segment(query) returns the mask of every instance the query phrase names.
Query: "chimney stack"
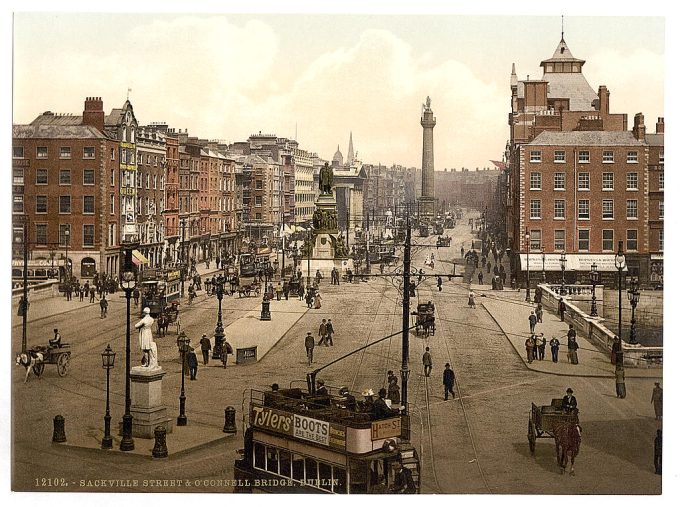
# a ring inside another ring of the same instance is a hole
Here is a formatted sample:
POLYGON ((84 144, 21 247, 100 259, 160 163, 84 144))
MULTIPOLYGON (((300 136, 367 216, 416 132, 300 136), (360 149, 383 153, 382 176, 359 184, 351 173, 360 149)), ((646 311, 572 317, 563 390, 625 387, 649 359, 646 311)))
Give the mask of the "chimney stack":
POLYGON ((659 117, 656 124, 656 132, 657 134, 664 133, 664 117, 659 117))
POLYGON ((85 101, 82 121, 83 125, 92 126, 102 132, 104 131, 104 117, 103 102, 101 97, 87 97, 85 101))
POLYGON ((600 85, 598 91, 599 107, 599 111, 601 116, 609 114, 609 97, 610 93, 605 85, 600 85))
POLYGON ((644 140, 646 132, 646 129, 644 123, 644 117, 642 113, 637 113, 634 118, 633 134, 636 139, 640 140, 644 140))

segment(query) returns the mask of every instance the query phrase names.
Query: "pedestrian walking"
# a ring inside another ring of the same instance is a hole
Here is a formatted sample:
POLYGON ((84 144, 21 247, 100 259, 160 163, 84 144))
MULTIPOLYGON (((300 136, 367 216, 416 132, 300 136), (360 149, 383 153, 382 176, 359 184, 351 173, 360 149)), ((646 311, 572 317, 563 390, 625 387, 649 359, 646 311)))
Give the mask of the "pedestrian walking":
POLYGON ((529 322, 530 328, 530 334, 534 334, 537 321, 537 318, 533 310, 528 318, 529 322))
POLYGON ((533 362, 534 354, 534 342, 533 335, 529 337, 528 337, 525 342, 525 346, 527 355, 527 359, 528 363, 532 363, 533 362))
POLYGON ((461 257, 462 259, 465 255, 464 247, 461 247, 460 251, 461 257))
POLYGON ((89 302, 91 303, 95 303, 95 299, 96 289, 94 286, 91 286, 89 290, 89 294, 90 298, 89 302))
POLYGON ((80 285, 78 290, 79 294, 79 301, 82 302, 84 301, 84 295, 85 291, 84 286, 80 285))
POLYGON ((193 347, 189 347, 189 348, 186 354, 186 359, 189 372, 190 376, 190 380, 196 380, 197 376, 198 364, 198 360, 195 352, 193 347))
POLYGON ((387 397, 391 402, 392 405, 399 405, 401 399, 400 395, 400 391, 396 377, 389 383, 387 390, 387 397))
POLYGON ((305 292, 303 284, 300 278, 299 280, 298 293, 299 301, 303 301, 305 294, 305 292))
POLYGON ((311 333, 312 332, 307 332, 305 339, 305 345, 306 353, 308 361, 308 365, 311 365, 313 361, 313 352, 315 344, 315 341, 311 333))
POLYGON ((623 364, 622 357, 623 356, 622 351, 622 346, 620 338, 618 336, 614 336, 610 357, 611 364, 618 366, 623 364))
POLYGON ((312 306, 314 302, 314 298, 311 287, 307 291, 305 298, 308 308, 312 308, 312 306))
POLYGON ((209 355, 211 348, 211 342, 207 335, 203 333, 200 343, 204 366, 209 364, 209 355))
POLYGON ((537 323, 542 323, 543 309, 542 304, 538 302, 535 312, 537 320, 537 323))
POLYGON ((563 298, 560 298, 559 304, 558 307, 559 312, 561 321, 564 322, 564 318, 566 310, 566 303, 565 303, 563 298))
POLYGON ((392 370, 388 370, 387 373, 387 381, 388 385, 392 382, 393 378, 395 380, 397 380, 397 378, 394 374, 392 370))
POLYGON ((662 401, 663 391, 661 387, 659 382, 655 382, 655 386, 652 392, 651 402, 654 406, 655 416, 656 420, 662 420, 662 401))
POLYGON ((546 340, 544 333, 540 333, 540 337, 537 341, 538 355, 538 360, 543 360, 545 356, 546 340))
POLYGON ((289 283, 287 279, 285 279, 282 287, 283 293, 285 300, 288 300, 289 298, 290 288, 289 283))
POLYGON ((138 306, 139 304, 140 291, 139 290, 136 286, 133 291, 133 295, 134 301, 135 306, 138 306))
POLYGON ((658 428, 654 442, 654 458, 655 474, 662 475, 662 430, 658 428))
POLYGON ((283 288, 281 284, 281 282, 278 282, 275 290, 276 294, 276 298, 278 302, 279 300, 280 302, 283 291, 283 288))
POLYGON ((223 368, 227 369, 226 368, 229 354, 233 354, 233 348, 228 342, 224 341, 221 348, 220 355, 220 359, 223 365, 223 368))
POLYGON ((330 345, 331 346, 333 346, 333 338, 334 330, 333 325, 330 318, 329 320, 328 318, 326 325, 326 343, 330 345))
POLYGON ((438 276, 437 279, 437 283, 438 291, 442 291, 443 280, 442 280, 441 276, 438 276))
POLYGON ((453 399, 455 399, 455 393, 453 389, 455 381, 455 376, 454 371, 450 368, 450 364, 446 362, 443 374, 444 395, 444 399, 448 400, 449 393, 451 394, 453 399))
POLYGON ((317 292, 315 296, 314 297, 314 308, 317 309, 321 309, 321 297, 320 293, 317 292))
POLYGON ((471 308, 475 308, 476 310, 475 296, 473 292, 470 292, 469 294, 468 305, 471 308))
POLYGON ((107 300, 105 295, 104 294, 102 298, 100 301, 100 318, 103 318, 102 319, 107 317, 108 304, 108 300, 107 300))
POLYGON ((322 321, 319 327, 319 330, 318 335, 320 338, 317 344, 317 345, 321 345, 323 344, 327 346, 328 346, 328 344, 326 340, 326 319, 322 319, 322 321))
POLYGON ((429 377, 432 369, 432 358, 430 352, 430 348, 426 347, 425 351, 422 357, 422 362, 423 364, 425 377, 429 377))
POLYGON ((481 285, 483 282, 483 274, 481 270, 480 270, 478 274, 478 283, 481 285))
POLYGON ((578 364, 578 355, 577 351, 579 347, 576 338, 576 332, 572 324, 569 325, 569 330, 567 334, 568 342, 568 357, 571 364, 578 364))
POLYGON ((615 372, 615 384, 617 397, 622 399, 626 397, 625 377, 625 373, 623 367, 617 366, 615 372))
POLYGON ((552 357, 552 361, 556 363, 558 362, 558 356, 560 344, 559 340, 554 336, 553 336, 550 342, 551 351, 552 357))
POLYGON ((491 265, 490 261, 487 261, 486 268, 487 266, 487 273, 488 275, 491 271, 491 265))

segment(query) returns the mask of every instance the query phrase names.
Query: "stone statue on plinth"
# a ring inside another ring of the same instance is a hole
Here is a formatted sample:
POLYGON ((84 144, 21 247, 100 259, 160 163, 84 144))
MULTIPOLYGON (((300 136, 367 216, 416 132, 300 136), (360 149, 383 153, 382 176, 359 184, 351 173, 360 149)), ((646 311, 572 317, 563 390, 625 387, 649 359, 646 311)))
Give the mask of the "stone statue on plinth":
POLYGON ((332 195, 333 179, 333 170, 326 161, 323 168, 321 168, 319 176, 319 188, 322 195, 332 195))
POLYGON ((142 366, 149 368, 159 368, 157 353, 157 346, 153 340, 152 327, 154 320, 150 315, 150 309, 147 307, 143 309, 144 317, 139 322, 135 324, 135 328, 139 330, 139 345, 143 353, 142 360, 142 366))

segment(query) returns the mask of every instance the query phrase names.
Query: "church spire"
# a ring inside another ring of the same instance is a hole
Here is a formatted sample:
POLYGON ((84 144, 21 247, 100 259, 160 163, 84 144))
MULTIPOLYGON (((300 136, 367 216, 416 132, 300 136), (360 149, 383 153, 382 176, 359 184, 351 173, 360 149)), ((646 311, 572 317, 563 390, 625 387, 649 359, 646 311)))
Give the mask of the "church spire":
POLYGON ((347 165, 350 166, 353 164, 354 160, 354 153, 352 136, 352 132, 350 130, 349 147, 348 145, 347 160, 347 165))

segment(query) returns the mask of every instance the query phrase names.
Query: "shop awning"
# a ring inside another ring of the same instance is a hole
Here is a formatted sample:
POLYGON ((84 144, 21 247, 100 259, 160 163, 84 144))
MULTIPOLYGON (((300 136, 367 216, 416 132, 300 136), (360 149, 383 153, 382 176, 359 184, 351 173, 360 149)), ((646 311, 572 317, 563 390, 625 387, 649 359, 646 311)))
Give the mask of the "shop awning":
MULTIPOLYGON (((565 271, 569 271, 590 272, 592 264, 597 264, 597 272, 616 272, 615 259, 615 254, 566 254, 567 263, 566 261, 565 271)), ((545 254, 545 271, 561 271, 561 266, 560 262, 561 254, 545 254)), ((531 253, 528 255, 529 261, 529 270, 537 272, 543 270, 543 261, 542 254, 538 253, 531 253)), ((520 254, 521 266, 522 271, 526 271, 527 259, 527 254, 520 254)), ((622 271, 628 271, 625 266, 622 271)))
POLYGON ((134 264, 138 266, 143 264, 147 264, 150 262, 149 261, 142 253, 137 250, 133 250, 132 253, 132 260, 134 264))

